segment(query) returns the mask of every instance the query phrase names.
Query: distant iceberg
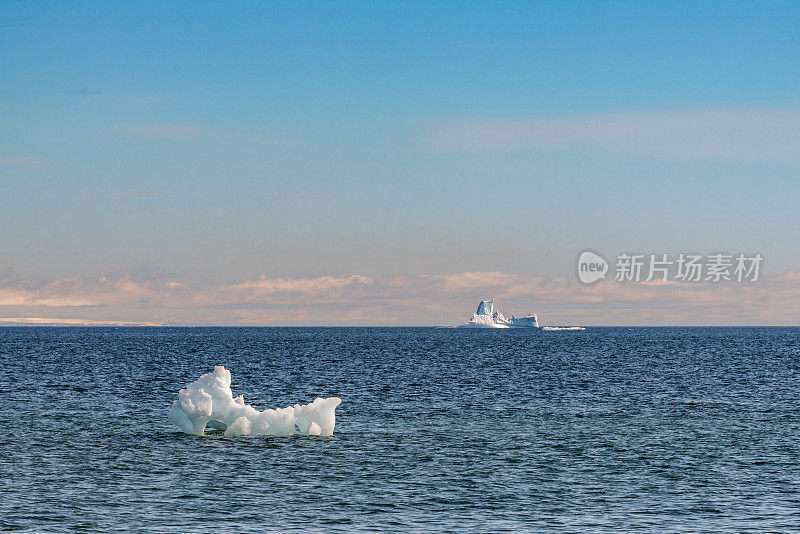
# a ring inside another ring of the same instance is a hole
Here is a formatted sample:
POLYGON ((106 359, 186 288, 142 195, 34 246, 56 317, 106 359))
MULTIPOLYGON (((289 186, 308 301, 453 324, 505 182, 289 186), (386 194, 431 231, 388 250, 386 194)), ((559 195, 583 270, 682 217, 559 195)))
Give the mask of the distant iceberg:
POLYGON ((513 315, 509 318, 504 317, 500 311, 494 309, 494 299, 481 301, 475 314, 473 315, 468 323, 458 326, 458 328, 539 328, 537 316, 533 313, 523 317, 517 317, 513 315))

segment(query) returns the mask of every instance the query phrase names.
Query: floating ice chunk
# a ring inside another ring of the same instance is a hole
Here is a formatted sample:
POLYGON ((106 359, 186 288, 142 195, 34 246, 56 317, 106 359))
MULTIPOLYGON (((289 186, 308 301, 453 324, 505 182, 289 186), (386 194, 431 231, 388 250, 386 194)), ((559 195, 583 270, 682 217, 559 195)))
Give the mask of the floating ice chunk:
POLYGON ((230 386, 231 380, 230 372, 222 366, 216 366, 213 372, 205 374, 179 392, 178 399, 173 402, 168 414, 169 419, 186 434, 202 435, 207 425, 219 430, 224 430, 226 436, 253 436, 302 434, 328 436, 332 435, 335 427, 335 409, 342 401, 338 398, 317 398, 310 404, 259 411, 244 402, 243 396, 233 397, 230 386))
POLYGON ((302 433, 306 433, 314 435, 323 435, 327 436, 332 435, 335 424, 335 409, 341 401, 336 397, 324 399, 318 398, 312 403, 305 405, 295 404, 294 411, 297 420, 296 424, 302 433), (311 432, 316 427, 316 433, 311 432))
POLYGON ((227 437, 232 437, 245 436, 251 434, 251 424, 250 420, 243 416, 236 419, 225 431, 224 435, 227 437))

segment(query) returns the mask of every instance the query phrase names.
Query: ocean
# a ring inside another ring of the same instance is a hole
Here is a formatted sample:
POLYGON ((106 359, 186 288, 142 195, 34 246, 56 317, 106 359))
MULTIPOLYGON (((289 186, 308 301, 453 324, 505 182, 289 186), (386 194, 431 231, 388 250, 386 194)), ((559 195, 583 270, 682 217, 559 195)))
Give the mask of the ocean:
POLYGON ((583 532, 800 532, 800 328, 590 328, 584 331, 466 330, 435 328, 1 328, 0 337, 0 530, 43 532, 583 532), (230 369, 234 394, 260 409, 311 402, 316 397, 340 396, 334 436, 247 437, 226 438, 218 431, 200 437, 181 434, 166 418, 177 391, 217 365, 230 369))

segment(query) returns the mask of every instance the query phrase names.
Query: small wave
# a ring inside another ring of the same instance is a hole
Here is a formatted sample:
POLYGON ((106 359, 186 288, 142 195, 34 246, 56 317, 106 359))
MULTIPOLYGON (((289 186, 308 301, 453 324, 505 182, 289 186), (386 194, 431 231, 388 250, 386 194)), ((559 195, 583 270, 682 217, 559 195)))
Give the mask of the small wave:
POLYGON ((730 402, 722 400, 708 399, 687 399, 683 401, 683 404, 688 405, 725 405, 730 404, 730 402))

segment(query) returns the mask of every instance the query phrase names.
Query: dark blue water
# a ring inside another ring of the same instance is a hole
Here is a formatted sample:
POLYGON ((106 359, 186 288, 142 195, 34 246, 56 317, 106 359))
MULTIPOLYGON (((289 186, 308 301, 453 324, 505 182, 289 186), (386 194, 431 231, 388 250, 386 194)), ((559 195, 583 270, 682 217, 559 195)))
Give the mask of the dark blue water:
POLYGON ((727 328, 597 329, 574 332, 430 329, 5 328, 0 333, 0 528, 36 531, 113 531, 183 532, 340 531, 679 531, 706 532, 783 531, 800 529, 800 329, 727 328), (180 434, 165 418, 175 392, 218 363, 232 370, 234 391, 258 408, 279 407, 324 396, 340 396, 335 437, 271 437, 226 439, 218 433, 199 438, 180 434))

